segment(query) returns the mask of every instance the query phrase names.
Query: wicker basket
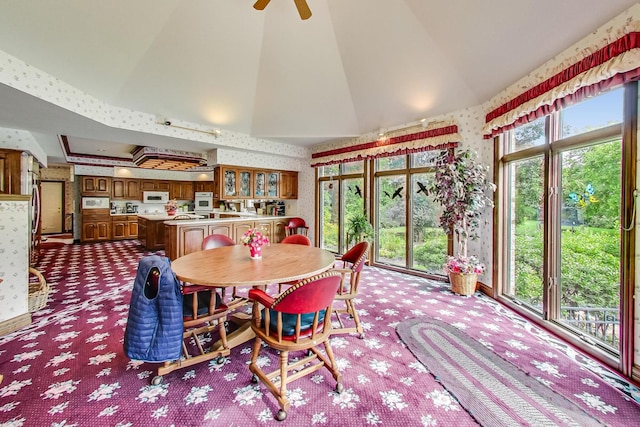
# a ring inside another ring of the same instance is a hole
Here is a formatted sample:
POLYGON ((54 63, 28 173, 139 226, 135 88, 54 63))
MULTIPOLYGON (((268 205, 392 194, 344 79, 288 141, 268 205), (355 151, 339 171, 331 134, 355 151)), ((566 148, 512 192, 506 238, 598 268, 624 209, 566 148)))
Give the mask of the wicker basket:
POLYGON ((49 287, 43 275, 37 270, 30 267, 29 272, 30 275, 36 276, 38 282, 32 282, 30 277, 29 283, 28 306, 30 312, 35 312, 45 307, 48 297, 49 287))
POLYGON ((451 288, 452 292, 460 295, 467 296, 474 294, 476 289, 478 275, 475 273, 466 274, 454 273, 449 272, 449 277, 451 284, 451 288))

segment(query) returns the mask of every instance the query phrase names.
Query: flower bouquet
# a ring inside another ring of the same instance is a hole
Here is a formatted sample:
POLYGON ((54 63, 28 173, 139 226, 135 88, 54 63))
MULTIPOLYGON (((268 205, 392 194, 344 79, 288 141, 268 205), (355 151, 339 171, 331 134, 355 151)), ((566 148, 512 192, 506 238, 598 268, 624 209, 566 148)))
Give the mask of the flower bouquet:
POLYGON ((450 255, 443 267, 447 274, 452 272, 462 274, 482 274, 485 268, 484 264, 480 263, 477 257, 473 256, 466 257, 462 256, 455 257, 450 255))
POLYGON ((164 207, 166 212, 170 215, 174 215, 177 213, 178 205, 177 201, 174 198, 173 200, 169 200, 165 205, 164 207))
POLYGON ((269 244, 269 239, 258 230, 253 228, 246 231, 242 236, 241 241, 245 246, 249 246, 251 258, 254 259, 259 259, 263 256, 261 254, 262 248, 265 244, 269 244))

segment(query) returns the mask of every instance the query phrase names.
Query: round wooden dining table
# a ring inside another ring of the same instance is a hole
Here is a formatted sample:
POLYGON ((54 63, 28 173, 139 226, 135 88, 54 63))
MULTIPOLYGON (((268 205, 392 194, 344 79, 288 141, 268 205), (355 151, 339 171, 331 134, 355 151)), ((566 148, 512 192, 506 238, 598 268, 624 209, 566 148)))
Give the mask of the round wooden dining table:
POLYGON ((331 252, 315 247, 292 244, 272 244, 262 248, 262 259, 251 259, 249 252, 249 248, 242 245, 229 246, 194 252, 178 258, 171 263, 171 268, 180 280, 194 284, 218 287, 250 287, 289 282, 313 276, 327 270, 333 266, 335 258, 331 252))
MULTIPOLYGON (((178 258, 171 263, 171 267, 178 279, 193 284, 223 288, 227 287, 240 288, 262 287, 272 284, 281 284, 307 278, 326 271, 334 265, 335 257, 331 252, 319 248, 294 244, 272 244, 262 248, 262 259, 251 259, 248 246, 240 245, 229 246, 194 252, 178 258)), ((228 347, 232 348, 255 337, 250 327, 250 314, 237 312, 228 319, 239 326, 227 336, 228 347)), ((212 344, 211 355, 222 349, 220 340, 212 344)), ((244 301, 238 308, 250 302, 244 298, 237 298, 244 301)))

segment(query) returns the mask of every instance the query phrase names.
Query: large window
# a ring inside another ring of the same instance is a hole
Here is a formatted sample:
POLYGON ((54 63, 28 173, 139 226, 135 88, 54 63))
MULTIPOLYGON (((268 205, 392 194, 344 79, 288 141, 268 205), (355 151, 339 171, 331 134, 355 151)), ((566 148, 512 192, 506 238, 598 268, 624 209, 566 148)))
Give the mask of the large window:
POLYGON ((390 266, 421 271, 433 276, 443 276, 442 268, 448 252, 447 236, 438 224, 441 211, 440 204, 434 203, 427 191, 433 179, 433 163, 437 152, 429 151, 420 153, 377 159, 375 163, 374 183, 375 187, 375 213, 376 223, 375 262, 390 266))
POLYGON ((623 164, 622 157, 623 88, 619 88, 539 119, 505 134, 501 146, 501 179, 500 194, 502 218, 500 225, 503 231, 500 292, 517 304, 526 307, 530 313, 554 324, 561 330, 614 355, 619 354, 620 335, 621 259, 621 211, 623 164))
POLYGON ((344 253, 348 248, 346 229, 346 223, 352 214, 363 212, 365 207, 364 203, 366 192, 364 176, 364 160, 336 165, 323 166, 318 169, 319 204, 322 208, 320 212, 320 237, 321 247, 336 253, 344 253))

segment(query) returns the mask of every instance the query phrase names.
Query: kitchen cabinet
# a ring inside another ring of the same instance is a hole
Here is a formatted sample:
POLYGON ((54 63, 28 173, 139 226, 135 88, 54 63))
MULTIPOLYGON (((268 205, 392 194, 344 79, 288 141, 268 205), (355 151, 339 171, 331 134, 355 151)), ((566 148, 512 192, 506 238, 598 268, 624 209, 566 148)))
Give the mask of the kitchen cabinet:
POLYGON ((107 241, 111 239, 111 217, 109 213, 109 209, 83 209, 81 213, 82 217, 81 224, 81 240, 83 243, 101 241, 107 241))
POLYGON ((21 194, 21 152, 12 150, 0 150, 0 193, 11 194, 21 194))
POLYGON ((207 235, 217 234, 221 234, 231 238, 233 238, 233 229, 231 224, 229 223, 225 223, 223 224, 219 224, 209 225, 208 228, 208 233, 207 235))
POLYGON ((193 182, 194 192, 213 192, 214 190, 214 182, 212 181, 195 181, 193 182))
POLYGON ((267 181, 267 198, 279 198, 279 173, 272 171, 267 173, 266 177, 267 181))
POLYGON ((273 221, 273 236, 272 243, 279 243, 286 237, 285 228, 289 222, 289 218, 285 219, 278 219, 273 221))
POLYGON ((253 197, 253 171, 246 169, 237 169, 238 177, 238 196, 245 199, 253 197))
POLYGON ((170 185, 171 181, 165 180, 150 180, 141 180, 140 183, 141 187, 141 191, 170 191, 170 185))
POLYGON ((250 229, 254 227, 254 221, 244 221, 240 222, 232 222, 233 232, 233 240, 238 244, 242 244, 241 240, 244 233, 250 229))
POLYGON ((194 187, 192 181, 170 181, 170 193, 169 195, 170 199, 181 200, 194 200, 194 187))
POLYGON ((254 198, 262 199, 266 197, 266 177, 267 173, 263 171, 254 171, 254 198))
POLYGON ((81 190, 82 196, 99 197, 111 197, 111 177, 93 176, 82 176, 81 186, 81 190))
POLYGON ((261 199, 297 199, 298 195, 298 172, 247 168, 231 166, 221 166, 214 169, 213 191, 215 200, 261 199))
POLYGON ((298 199, 298 172, 293 172, 280 172, 280 199, 298 199))
POLYGON ((140 184, 140 180, 136 179, 116 178, 112 178, 111 191, 111 199, 132 200, 141 200, 140 184))
POLYGON ((138 216, 138 239, 145 248, 149 250, 156 250, 164 248, 165 233, 164 232, 164 221, 167 219, 153 220, 149 220, 138 216))
POLYGON ((138 219, 136 215, 120 215, 116 216, 112 216, 111 228, 112 234, 111 240, 134 239, 138 237, 138 219))
POLYGON ((274 238, 273 233, 273 220, 257 220, 259 221, 255 221, 253 227, 258 230, 264 235, 268 237, 270 242, 273 242, 274 238))

